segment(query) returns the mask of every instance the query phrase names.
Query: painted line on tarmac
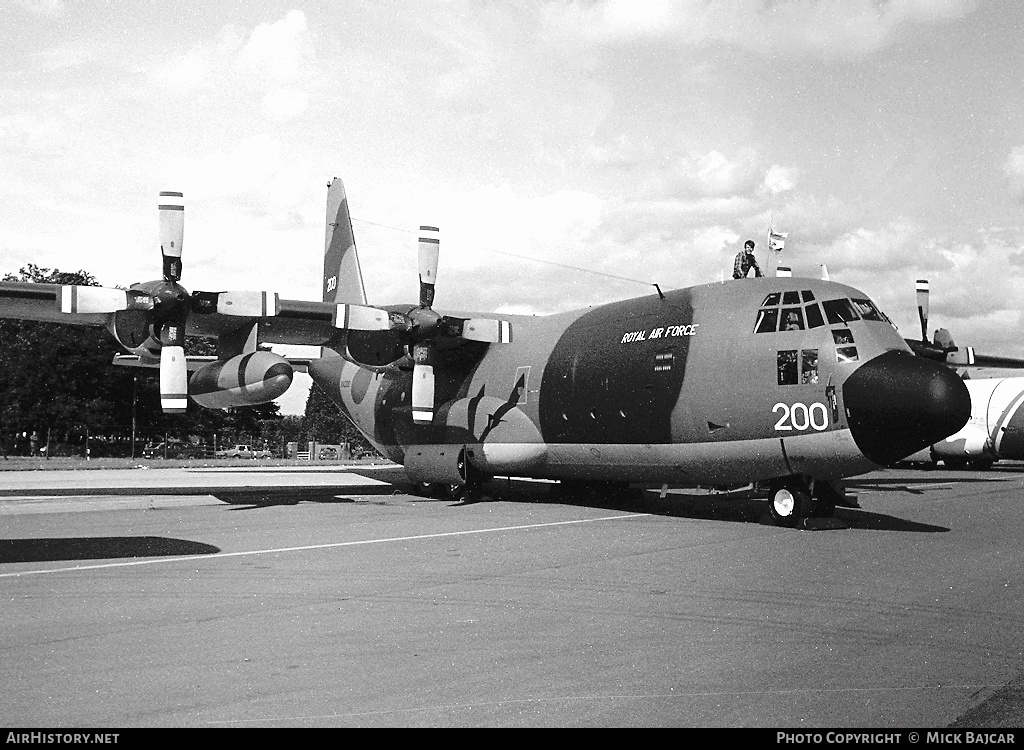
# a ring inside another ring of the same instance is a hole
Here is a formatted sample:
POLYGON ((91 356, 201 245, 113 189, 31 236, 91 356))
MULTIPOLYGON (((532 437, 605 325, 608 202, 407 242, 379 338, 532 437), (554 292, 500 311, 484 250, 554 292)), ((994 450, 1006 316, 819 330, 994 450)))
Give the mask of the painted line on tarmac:
POLYGON ((0 573, 0 578, 10 578, 33 575, 131 567, 180 562, 193 562, 199 560, 215 560, 239 557, 337 548, 435 539, 452 537, 526 530, 648 517, 653 514, 643 513, 599 517, 595 518, 470 530, 364 540, 235 552, 152 559, 57 568, 30 570, 6 573, 0 573))
POLYGON ((13 515, 103 511, 136 510, 151 510, 181 507, 208 506, 224 506, 225 502, 210 494, 196 495, 163 495, 126 497, 122 495, 44 495, 4 496, 0 502, 0 516, 13 515))

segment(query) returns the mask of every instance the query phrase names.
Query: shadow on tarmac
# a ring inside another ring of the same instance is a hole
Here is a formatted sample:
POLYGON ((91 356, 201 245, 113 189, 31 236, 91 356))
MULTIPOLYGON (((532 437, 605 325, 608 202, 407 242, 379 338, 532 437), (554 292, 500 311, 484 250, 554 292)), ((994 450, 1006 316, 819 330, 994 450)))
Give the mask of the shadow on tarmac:
MULTIPOLYGON (((482 503, 488 499, 524 503, 550 503, 603 509, 631 513, 643 513, 672 518, 752 524, 774 526, 767 507, 767 499, 748 490, 728 493, 683 493, 675 491, 662 498, 655 492, 632 489, 610 489, 603 492, 576 494, 563 492, 558 485, 499 480, 487 485, 482 503)), ((840 507, 835 512, 835 525, 828 530, 852 529, 924 533, 937 533, 951 531, 946 527, 917 522, 859 509, 840 507)), ((475 502, 444 500, 452 507, 464 507, 475 502)), ((426 498, 415 498, 421 502, 431 502, 426 498)))
POLYGON ((219 553, 220 549, 211 545, 179 539, 145 536, 141 537, 105 537, 0 539, 0 563, 45 562, 55 561, 202 555, 219 553))

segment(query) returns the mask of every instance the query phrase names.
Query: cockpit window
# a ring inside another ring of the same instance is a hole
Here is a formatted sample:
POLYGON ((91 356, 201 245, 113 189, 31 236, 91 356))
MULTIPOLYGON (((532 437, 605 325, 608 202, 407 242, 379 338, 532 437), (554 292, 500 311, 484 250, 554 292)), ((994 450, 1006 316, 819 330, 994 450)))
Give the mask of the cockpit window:
POLYGON ((875 321, 883 322, 884 318, 880 312, 870 300, 864 299, 853 299, 852 301, 856 310, 864 320, 875 321))
POLYGON ((822 302, 822 306, 829 324, 843 324, 858 320, 859 318, 850 300, 844 299, 827 300, 822 302))
POLYGON ((815 328, 824 325, 824 320, 820 309, 817 304, 811 304, 806 307, 806 316, 808 328, 815 328))
POLYGON ((868 320, 885 320, 877 308, 868 300, 859 300, 839 299, 822 302, 820 306, 812 292, 808 290, 796 291, 773 292, 766 295, 758 312, 754 327, 755 333, 770 333, 821 327, 827 318, 829 324, 843 324, 861 319, 856 310, 863 309, 863 317, 868 320))
POLYGON ((781 326, 781 330, 785 331, 796 330, 801 330, 804 328, 803 317, 801 308, 783 308, 782 313, 781 326))
POLYGON ((755 328, 755 333, 770 333, 777 331, 778 316, 779 312, 778 308, 767 308, 759 311, 758 318, 755 328))

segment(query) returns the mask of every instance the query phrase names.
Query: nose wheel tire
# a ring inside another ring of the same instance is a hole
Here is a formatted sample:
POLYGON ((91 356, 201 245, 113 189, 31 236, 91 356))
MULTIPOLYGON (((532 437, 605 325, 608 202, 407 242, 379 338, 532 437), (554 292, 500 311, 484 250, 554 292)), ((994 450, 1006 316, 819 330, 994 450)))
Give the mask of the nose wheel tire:
POLYGON ((769 511, 773 521, 777 526, 789 528, 795 527, 811 513, 811 500, 810 493, 803 489, 792 486, 776 487, 769 499, 769 511))

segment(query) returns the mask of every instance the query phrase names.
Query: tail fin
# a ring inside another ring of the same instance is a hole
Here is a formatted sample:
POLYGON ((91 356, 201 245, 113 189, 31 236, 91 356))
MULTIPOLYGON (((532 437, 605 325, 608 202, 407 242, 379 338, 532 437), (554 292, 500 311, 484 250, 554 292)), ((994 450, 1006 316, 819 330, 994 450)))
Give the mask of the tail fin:
POLYGON ((346 195, 343 183, 339 178, 334 178, 328 185, 323 290, 323 301, 367 304, 366 295, 355 243, 346 195))

